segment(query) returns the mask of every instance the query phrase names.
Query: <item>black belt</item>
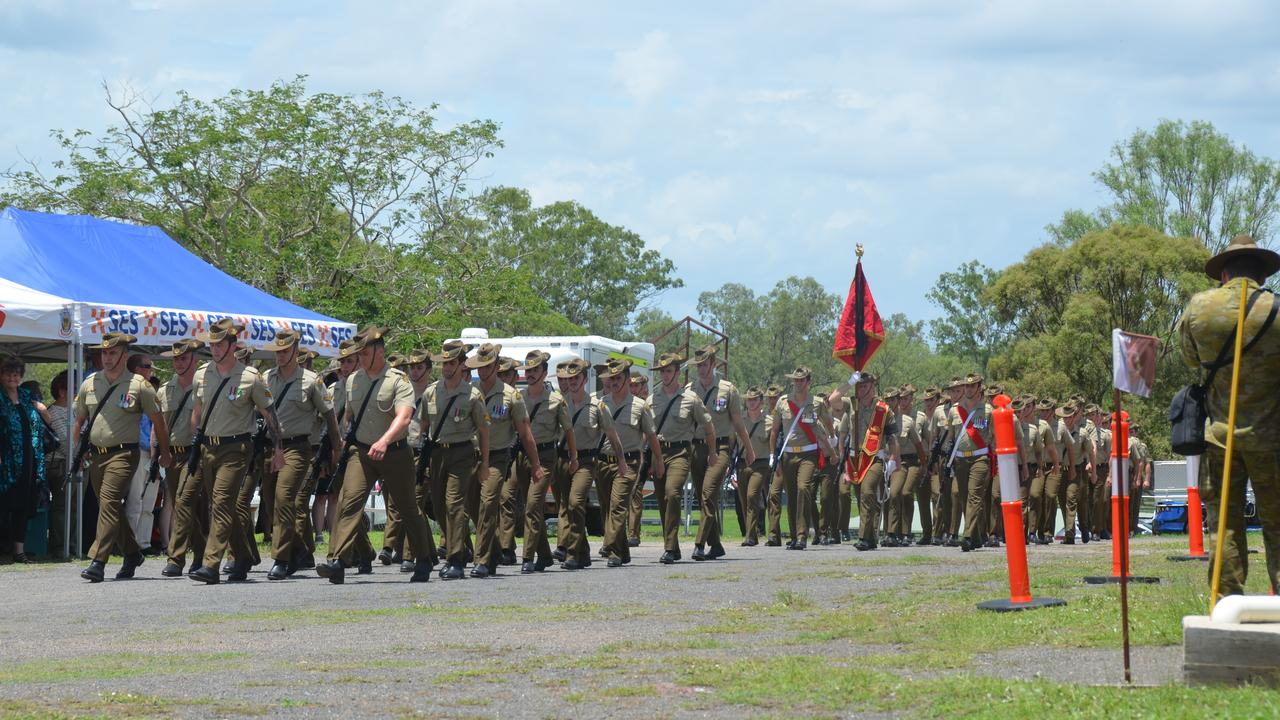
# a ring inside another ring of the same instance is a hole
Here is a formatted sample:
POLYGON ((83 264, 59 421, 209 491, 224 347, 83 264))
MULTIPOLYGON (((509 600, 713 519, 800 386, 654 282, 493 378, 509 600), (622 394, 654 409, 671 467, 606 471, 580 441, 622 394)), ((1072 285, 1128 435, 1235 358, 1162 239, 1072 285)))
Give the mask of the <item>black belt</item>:
MULTIPOLYGON (((629 462, 633 462, 639 459, 641 455, 641 451, 632 451, 624 454, 623 458, 629 462)), ((618 459, 616 455, 603 455, 604 459, 615 464, 618 459)))
POLYGON ((540 453, 549 450, 555 449, 557 445, 557 441, 551 441, 543 443, 537 444, 536 443, 535 450, 540 453))
POLYGON ((284 445, 293 444, 305 441, 310 444, 310 434, 303 434, 289 437, 284 439, 281 444, 284 445))
MULTIPOLYGON (((592 459, 598 456, 599 454, 596 450, 588 449, 578 451, 576 456, 577 460, 592 459)), ((558 451, 558 456, 563 459, 568 459, 569 457, 568 449, 562 449, 558 451)))
POLYGON ((664 452, 676 449, 689 449, 691 441, 685 440, 687 441, 665 442, 659 442, 660 447, 664 452))
POLYGON ((434 443, 434 447, 442 449, 452 449, 468 447, 473 445, 473 441, 469 439, 468 440, 450 443, 446 442, 440 442, 434 443))
MULTIPOLYGON (((388 452, 408 447, 407 440, 402 439, 388 444, 387 449, 388 452)), ((357 441, 356 444, 359 449, 367 451, 371 448, 371 444, 368 444, 357 441)))
POLYGON ((135 450, 139 449, 139 443, 126 443, 118 445, 105 447, 93 445, 93 450, 95 455, 104 455, 129 450, 135 450))
POLYGON ((251 441, 253 433, 243 433, 238 435, 226 436, 210 436, 205 438, 205 444, 215 446, 251 441))
MULTIPOLYGON (((716 446, 718 447, 723 444, 730 444, 730 436, 716 437, 716 446)), ((696 438, 691 441, 694 445, 706 445, 706 442, 704 438, 696 438)))

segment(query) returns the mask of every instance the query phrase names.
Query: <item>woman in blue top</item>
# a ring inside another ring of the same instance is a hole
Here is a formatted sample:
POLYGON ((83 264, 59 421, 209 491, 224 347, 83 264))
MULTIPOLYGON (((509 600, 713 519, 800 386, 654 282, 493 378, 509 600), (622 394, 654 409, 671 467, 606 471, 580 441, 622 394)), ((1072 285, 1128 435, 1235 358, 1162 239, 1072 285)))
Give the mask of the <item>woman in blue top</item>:
POLYGON ((20 388, 25 372, 25 364, 13 355, 0 356, 0 546, 13 544, 13 562, 22 563, 31 562, 25 552, 28 519, 34 516, 42 501, 47 500, 48 490, 45 479, 42 417, 47 413, 43 405, 36 401, 28 389, 20 388))

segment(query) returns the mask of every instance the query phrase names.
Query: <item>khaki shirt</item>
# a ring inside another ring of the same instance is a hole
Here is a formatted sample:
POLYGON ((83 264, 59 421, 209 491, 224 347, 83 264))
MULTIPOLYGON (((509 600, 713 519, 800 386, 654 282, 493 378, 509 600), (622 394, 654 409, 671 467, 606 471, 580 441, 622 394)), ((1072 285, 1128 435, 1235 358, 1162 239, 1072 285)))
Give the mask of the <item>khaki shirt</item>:
POLYGON ((663 425, 658 433, 661 441, 671 443, 690 441, 695 438, 705 438, 705 432, 699 429, 714 423, 714 419, 695 392, 685 388, 677 388, 678 395, 672 398, 659 383, 646 401, 654 420, 656 431, 659 421, 663 425))
POLYGON ((219 372, 215 363, 210 362, 197 370, 194 381, 196 397, 200 402, 202 415, 201 422, 208 416, 205 435, 209 437, 231 436, 256 432, 255 408, 262 410, 271 408, 273 397, 259 370, 237 361, 225 377, 219 372), (230 378, 214 405, 214 396, 226 378, 230 378))
MULTIPOLYGON (((1280 317, 1241 359, 1237 402, 1234 450, 1248 452, 1280 450, 1280 317)), ((1247 283, 1249 297, 1258 286, 1250 279, 1236 278, 1221 287, 1200 292, 1192 297, 1182 315, 1178 327, 1182 359, 1189 367, 1200 368, 1203 363, 1213 363, 1230 337, 1238 319, 1241 283, 1247 283)), ((1220 448, 1225 447, 1232 372, 1232 350, 1227 351, 1227 365, 1217 372, 1207 392, 1208 419, 1206 429, 1206 441, 1220 448)), ((1269 293, 1265 293, 1255 302, 1246 319, 1242 336, 1246 344, 1257 338, 1272 305, 1280 300, 1269 293)))
POLYGON ((494 384, 487 393, 477 380, 476 387, 483 396, 487 413, 490 417, 489 446, 492 451, 499 451, 518 445, 516 425, 527 420, 528 415, 523 394, 513 387, 495 378, 494 384))
MULTIPOLYGON (((758 461, 768 460, 772 450, 769 446, 769 436, 773 427, 773 415, 766 412, 762 406, 760 418, 754 420, 750 418, 749 413, 744 415, 744 421, 753 450, 758 461)), ((745 460, 745 452, 742 456, 745 460)))
MULTIPOLYGON (((646 436, 654 431, 654 417, 647 411, 645 401, 630 395, 623 403, 617 403, 609 393, 603 400, 603 409, 609 413, 623 446, 624 453, 636 452, 641 449, 647 441, 646 436)), ((612 448, 607 448, 608 452, 612 453, 612 448)))
POLYGON ((916 443, 924 444, 917 427, 918 418, 908 413, 898 416, 899 429, 897 433, 900 457, 918 458, 916 443))
POLYGON ((566 403, 561 392, 552 389, 550 383, 544 383, 542 395, 535 399, 531 397, 527 387, 519 389, 529 416, 535 444, 539 445, 555 441, 559 438, 562 431, 567 432, 572 430, 566 403))
MULTIPOLYGON (((852 438, 854 443, 850 450, 851 456, 859 453, 866 444, 867 436, 876 408, 875 403, 859 407, 855 418, 852 438)), ((889 448, 889 438, 899 436, 901 432, 901 423, 898 415, 890 408, 886 413, 880 446, 876 453, 877 457, 886 460, 890 457, 889 448)), ((903 454, 904 449, 900 444, 899 455, 903 454)), ((918 433, 914 433, 910 436, 919 439, 918 433)), ((914 456, 914 445, 912 445, 913 454, 914 456)))
POLYGON ((178 377, 174 375, 157 392, 157 403, 167 422, 170 446, 185 447, 191 443, 195 431, 191 426, 191 412, 195 404, 194 385, 194 378, 191 386, 183 389, 180 384, 178 377), (179 413, 179 405, 183 406, 179 413), (186 402, 182 403, 185 395, 186 402))
POLYGON ((1112 432, 1108 429, 1100 429, 1095 439, 1095 443, 1097 459, 1097 463, 1100 468, 1108 465, 1110 461, 1110 455, 1112 451, 1112 432))
POLYGON ((1043 464, 1049 461, 1045 454, 1043 430, 1047 429, 1047 422, 1042 429, 1041 421, 1035 419, 1024 424, 1024 436, 1025 444, 1022 459, 1029 464, 1043 464))
POLYGON ((711 416, 717 438, 724 438, 734 433, 734 421, 740 421, 743 413, 743 403, 735 385, 729 381, 718 377, 714 386, 703 386, 699 378, 695 378, 688 386, 697 396, 711 416))
MULTIPOLYGON (((994 428, 992 418, 993 409, 991 405, 983 403, 978 405, 973 411, 973 417, 969 424, 969 428, 976 430, 986 447, 990 449, 989 454, 994 451, 994 428)), ((968 429, 962 429, 966 422, 962 418, 960 406, 956 405, 950 408, 948 416, 948 423, 956 434, 956 454, 958 458, 964 453, 979 451, 979 446, 974 441, 968 429)))
POLYGON ((322 417, 332 409, 333 403, 332 395, 323 384, 318 374, 313 371, 298 367, 294 371, 292 377, 287 380, 282 378, 278 368, 270 368, 265 372, 266 382, 277 405, 276 415, 284 439, 302 435, 310 436, 314 429, 317 417, 322 417), (287 385, 288 391, 283 400, 279 400, 287 385))
POLYGON ((95 421, 90 433, 90 444, 102 447, 110 447, 123 444, 139 443, 141 415, 157 413, 159 408, 154 388, 141 376, 126 371, 114 383, 108 380, 104 372, 98 372, 85 380, 76 396, 75 405, 77 414, 85 416, 85 422, 92 418, 97 407, 102 403, 102 409, 95 421), (111 397, 105 395, 114 386, 111 397))
MULTIPOLYGON (((448 405, 451 397, 459 396, 449 409, 448 415, 440 425, 439 437, 433 438, 436 442, 449 443, 459 443, 476 438, 478 427, 489 427, 491 419, 486 409, 483 394, 472 384, 464 380, 452 391, 447 390, 443 377, 430 385, 424 393, 418 412, 420 424, 424 432, 434 433, 438 418, 448 405)), ((500 449, 490 443, 490 449, 500 449)))
MULTIPOLYGON (((376 375, 372 376, 362 366, 346 379, 345 408, 351 415, 350 422, 354 423, 364 406, 364 413, 356 430, 356 442, 371 445, 381 439, 390 427, 398 411, 404 408, 412 408, 414 404, 414 394, 411 382, 406 373, 385 364, 376 375), (376 394, 365 403, 376 383, 376 394)), ((400 441, 406 437, 394 437, 389 442, 400 441)))
MULTIPOLYGON (((818 434, 826 432, 818 422, 829 425, 833 420, 828 402, 812 396, 808 402, 798 408, 801 418, 786 445, 785 450, 797 451, 813 443, 803 429, 806 424, 816 438, 818 434)), ((778 432, 783 436, 791 429, 794 416, 791 409, 789 395, 782 395, 772 413, 774 427, 778 428, 778 432)), ((816 449, 821 451, 821 445, 816 449)))
POLYGON ((577 404, 570 396, 565 398, 573 429, 577 451, 596 451, 604 445, 604 435, 613 425, 612 417, 601 401, 594 393, 584 394, 582 402, 577 404))

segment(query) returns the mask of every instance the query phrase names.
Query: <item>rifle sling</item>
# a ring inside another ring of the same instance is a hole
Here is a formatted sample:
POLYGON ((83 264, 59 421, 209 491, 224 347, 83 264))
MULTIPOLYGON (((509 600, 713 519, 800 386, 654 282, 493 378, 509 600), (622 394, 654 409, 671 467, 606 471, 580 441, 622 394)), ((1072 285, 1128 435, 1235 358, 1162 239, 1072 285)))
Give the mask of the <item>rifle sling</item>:
POLYGON ((198 432, 200 436, 204 435, 213 410, 216 406, 218 400, 221 396, 221 392, 231 378, 226 376, 222 381, 216 390, 213 398, 209 406, 206 410, 200 426, 198 432))
MULTIPOLYGON (((601 433, 601 437, 597 449, 597 453, 602 453, 607 437, 604 433, 601 433)), ((616 422, 622 413, 624 408, 628 407, 628 405, 621 405, 612 415, 612 419, 616 422)), ((618 447, 617 450, 621 451, 623 449, 618 447)))
POLYGON ((450 397, 443 411, 438 418, 434 428, 430 436, 430 440, 433 444, 437 442, 442 429, 444 421, 447 417, 449 412, 455 403, 458 397, 457 392, 450 397))
POLYGON ((355 441, 357 432, 368 405, 371 399, 375 394, 378 388, 385 378, 385 375, 377 380, 372 386, 364 399, 358 412, 351 426, 348 431, 347 445, 355 441))
MULTIPOLYGON (((99 402, 87 424, 82 432, 81 448, 77 451, 77 457, 82 460, 87 450, 89 437, 94 424, 99 415, 104 408, 106 403, 99 397, 99 402)), ((107 401, 121 383, 117 383, 109 387, 105 394, 107 401)), ((79 465, 78 461, 75 465, 79 465)))

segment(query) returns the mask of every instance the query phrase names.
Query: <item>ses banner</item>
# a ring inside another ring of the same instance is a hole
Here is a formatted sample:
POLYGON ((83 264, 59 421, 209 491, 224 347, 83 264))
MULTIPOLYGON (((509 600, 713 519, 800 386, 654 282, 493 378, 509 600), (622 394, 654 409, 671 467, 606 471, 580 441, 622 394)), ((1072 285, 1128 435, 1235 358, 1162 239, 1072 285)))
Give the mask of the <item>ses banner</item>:
POLYGON ((334 356, 341 342, 354 336, 357 326, 346 323, 327 323, 305 320, 196 311, 116 306, 103 306, 86 303, 83 318, 86 340, 110 332, 122 332, 135 335, 140 345, 163 346, 185 338, 194 338, 220 319, 230 318, 247 329, 242 339, 248 346, 256 348, 271 342, 280 329, 296 330, 301 336, 300 345, 324 356, 334 356))

